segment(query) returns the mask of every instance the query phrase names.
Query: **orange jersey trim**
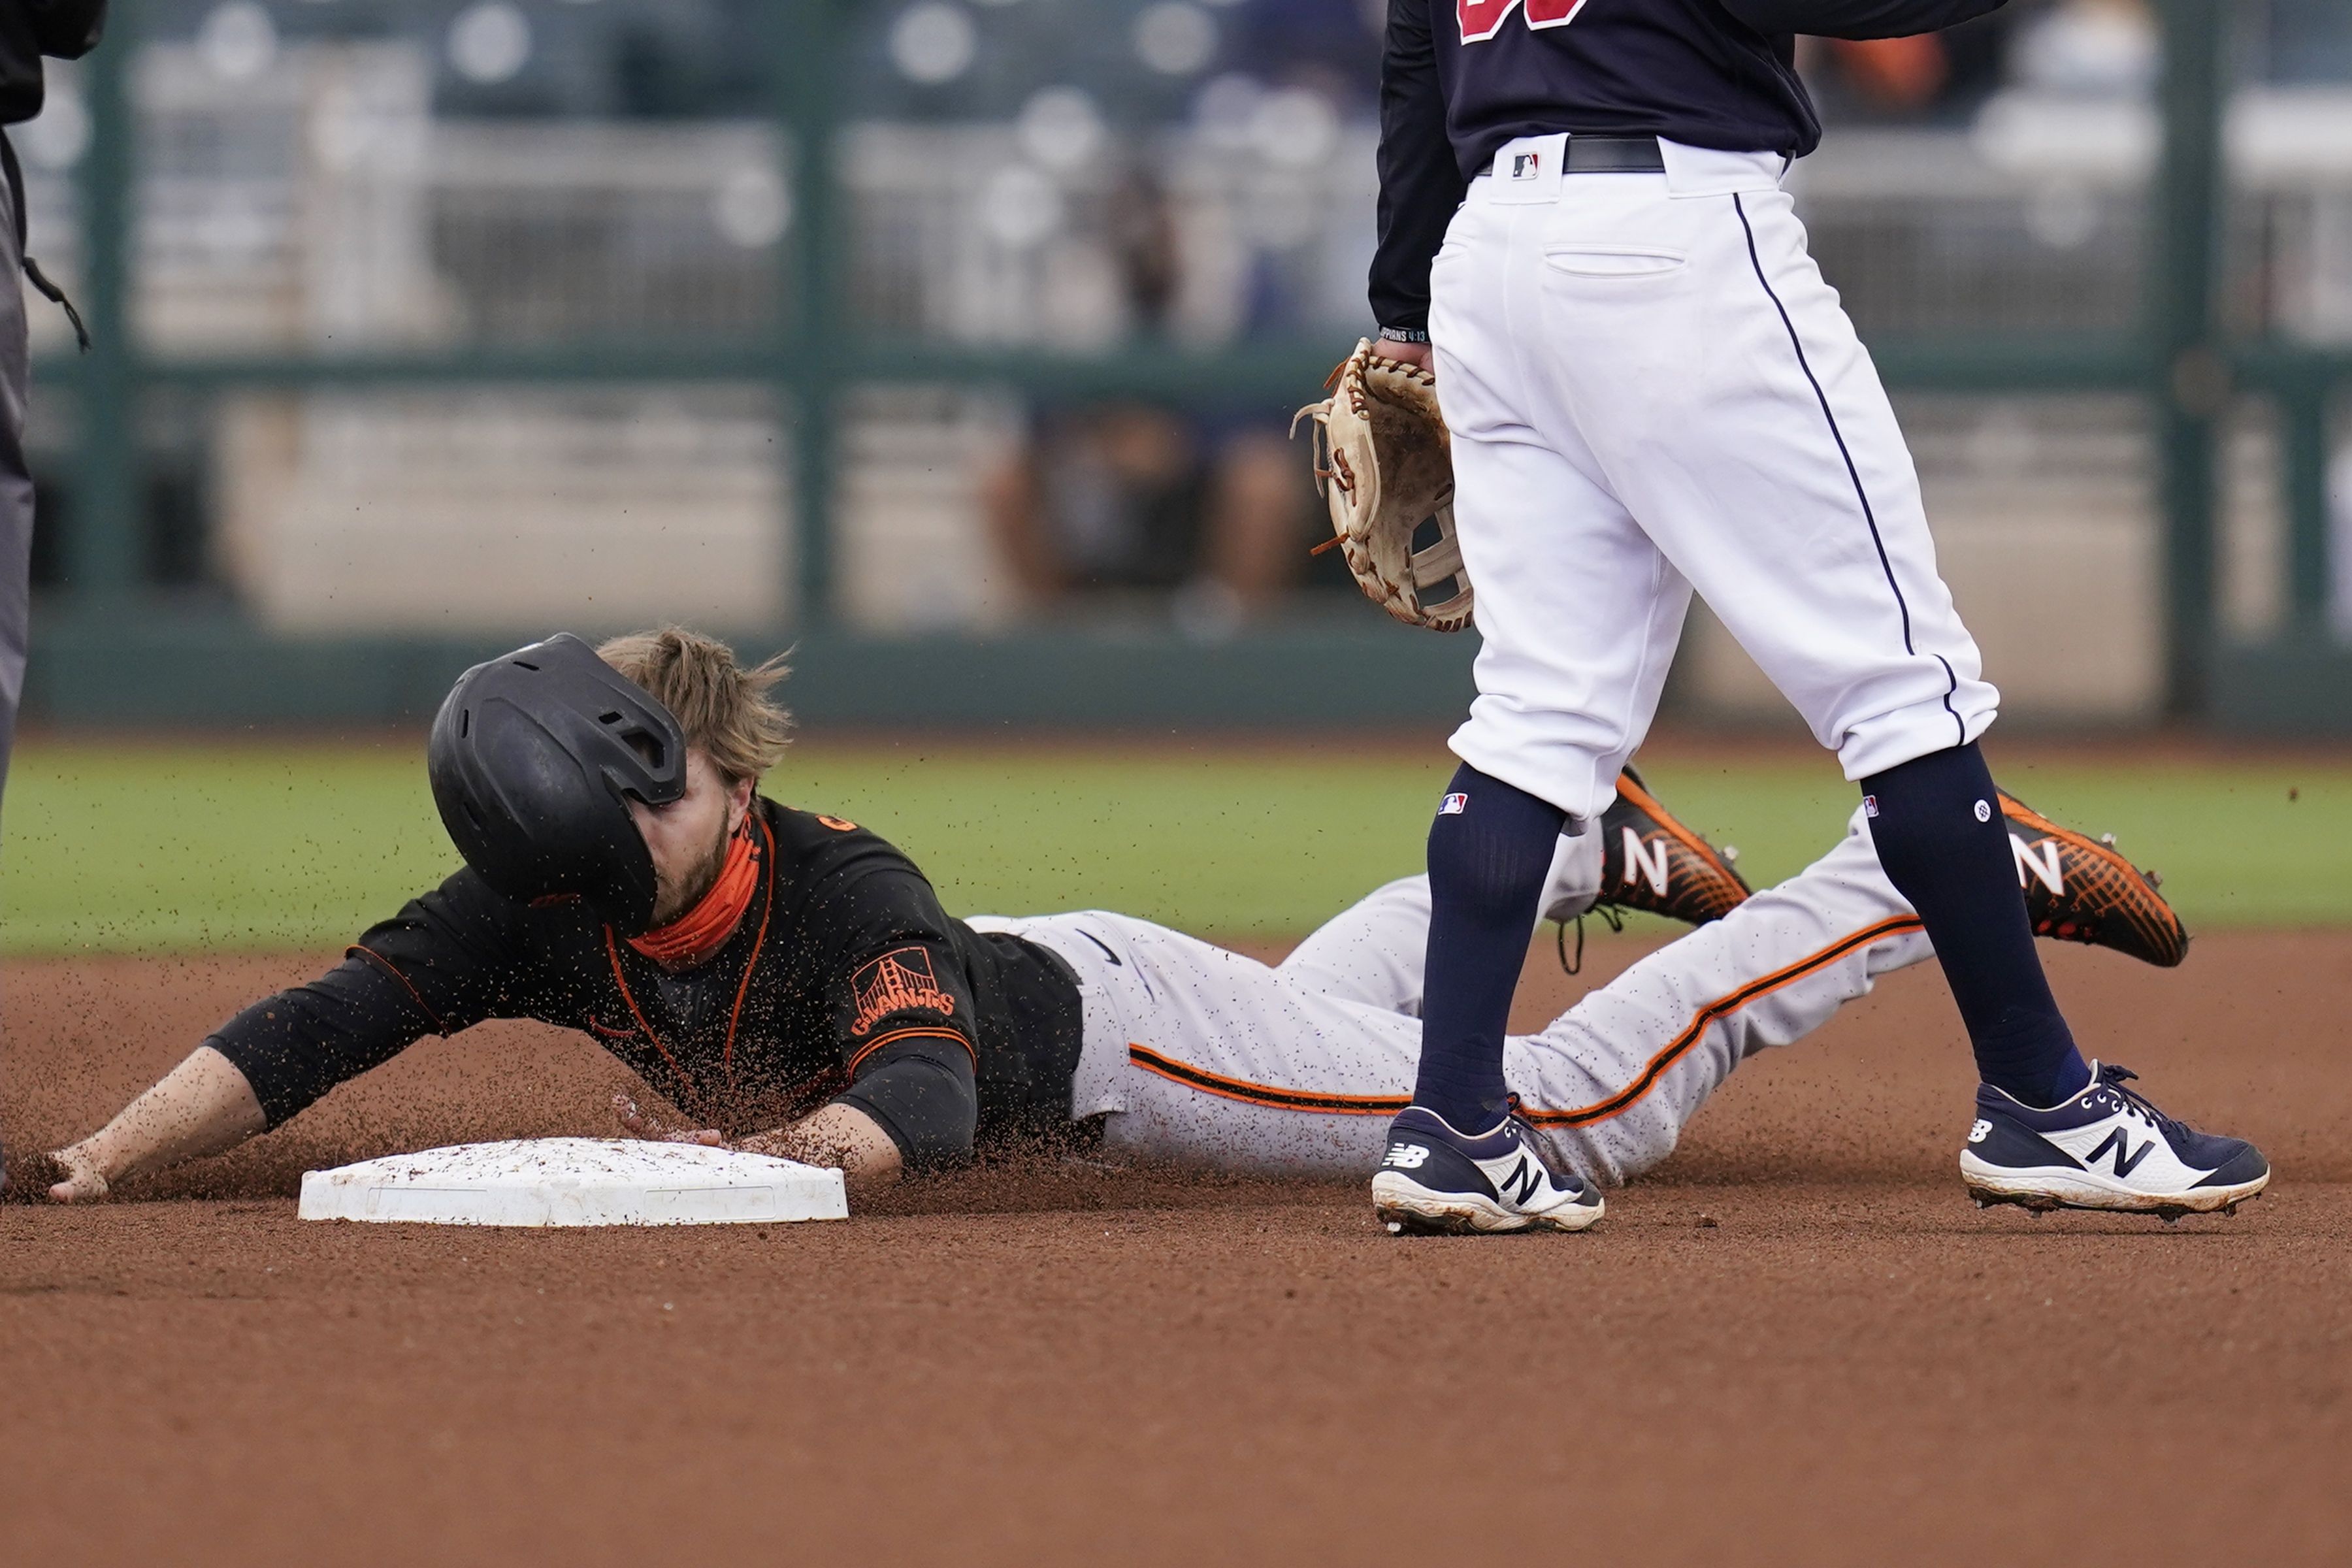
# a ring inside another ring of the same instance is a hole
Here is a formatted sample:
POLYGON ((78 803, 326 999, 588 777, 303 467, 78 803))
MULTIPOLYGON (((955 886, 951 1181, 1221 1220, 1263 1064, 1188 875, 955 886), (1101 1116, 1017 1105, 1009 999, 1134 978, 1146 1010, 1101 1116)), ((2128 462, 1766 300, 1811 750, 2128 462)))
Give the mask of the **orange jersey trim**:
POLYGON ((631 1015, 644 1035, 676 1075, 683 1088, 692 1092, 698 1088, 644 1016, 623 973, 613 929, 607 924, 604 932, 613 975, 631 1015))
POLYGON ((753 948, 745 966, 730 1015, 730 1020, 722 1055, 722 1068, 732 1084, 732 1053, 744 1001, 767 935, 773 909, 777 853, 772 832, 763 817, 757 819, 766 849, 765 885, 766 898, 753 948))
POLYGON ((911 1037, 940 1037, 951 1039, 962 1047, 972 1058, 976 1069, 977 1054, 971 1042, 955 1031, 934 1027, 910 1026, 888 1032, 865 1044, 849 1058, 846 1070, 854 1074, 857 1067, 873 1053, 887 1044, 911 1037))
POLYGON ((399 982, 426 1017, 432 1021, 436 1035, 446 1038, 448 1033, 446 1024, 425 1002, 412 982, 387 959, 362 944, 352 944, 347 951, 347 955, 361 954, 373 961, 399 982))
POLYGON ((1395 1115, 1410 1103, 1408 1096, 1356 1095, 1283 1089, 1222 1075, 1177 1060, 1139 1044, 1130 1043, 1128 1053, 1131 1064, 1189 1088, 1223 1098, 1276 1109, 1327 1114, 1357 1115, 1395 1115))
POLYGON ((1923 928, 1916 916, 1895 917, 1853 933, 1793 963, 1703 1005, 1680 1034, 1648 1062, 1632 1084, 1605 1100, 1574 1110, 1522 1109, 1524 1120, 1538 1127, 1581 1126, 1605 1121, 1623 1112, 1647 1095, 1669 1069, 1694 1047, 1712 1024, 1860 948, 1889 936, 1923 928))
MULTIPOLYGON (((764 878, 768 893, 752 950, 738 986, 722 1049, 722 1070, 732 1086, 732 1051, 746 994, 767 934, 774 901, 775 845, 763 819, 760 825, 768 852, 764 878)), ((614 931, 608 923, 603 930, 613 975, 631 1015, 645 1036, 679 1079, 683 1088, 703 1099, 700 1090, 646 1018, 625 975, 614 931)))
MULTIPOLYGON (((1853 933, 1808 956, 1703 1005, 1682 1031, 1646 1064, 1632 1084, 1603 1100, 1572 1110, 1520 1109, 1523 1119, 1538 1127, 1585 1126, 1615 1117, 1646 1097, 1669 1069, 1696 1045, 1712 1024, 1861 948, 1888 936, 1922 929, 1916 916, 1894 917, 1853 933)), ((1181 1061, 1139 1044, 1129 1043, 1130 1064, 1198 1091, 1245 1103, 1308 1113, 1367 1116, 1397 1114, 1410 1103, 1408 1096, 1357 1095, 1285 1089, 1219 1074, 1181 1061)))

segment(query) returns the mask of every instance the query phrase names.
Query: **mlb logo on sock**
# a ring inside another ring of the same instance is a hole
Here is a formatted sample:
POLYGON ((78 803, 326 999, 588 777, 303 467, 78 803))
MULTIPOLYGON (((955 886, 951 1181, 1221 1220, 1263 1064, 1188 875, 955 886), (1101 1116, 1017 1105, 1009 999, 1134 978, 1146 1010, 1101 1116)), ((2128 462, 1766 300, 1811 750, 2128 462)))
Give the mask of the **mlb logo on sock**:
POLYGON ((1510 178, 1516 181, 1536 179, 1539 173, 1539 153, 1533 153, 1513 154, 1510 178))
POLYGON ((1865 795, 1863 801, 1864 814, 1867 818, 1874 819, 1880 815, 1874 795, 1865 795))
POLYGON ((1465 810, 1468 797, 1466 793, 1450 793, 1443 798, 1438 815, 1460 815, 1465 810))

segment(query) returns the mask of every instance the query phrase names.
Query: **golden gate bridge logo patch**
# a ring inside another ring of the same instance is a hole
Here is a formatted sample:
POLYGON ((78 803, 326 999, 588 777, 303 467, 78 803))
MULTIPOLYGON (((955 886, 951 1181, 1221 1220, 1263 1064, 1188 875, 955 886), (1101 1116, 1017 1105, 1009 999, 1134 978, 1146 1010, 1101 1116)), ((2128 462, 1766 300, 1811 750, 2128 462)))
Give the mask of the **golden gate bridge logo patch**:
POLYGON ((955 1008, 954 997, 940 988, 929 951, 917 945, 889 952, 856 971, 851 978, 856 1015, 850 1029, 852 1036, 862 1037, 880 1019, 905 1009, 924 1009, 952 1016, 955 1008))

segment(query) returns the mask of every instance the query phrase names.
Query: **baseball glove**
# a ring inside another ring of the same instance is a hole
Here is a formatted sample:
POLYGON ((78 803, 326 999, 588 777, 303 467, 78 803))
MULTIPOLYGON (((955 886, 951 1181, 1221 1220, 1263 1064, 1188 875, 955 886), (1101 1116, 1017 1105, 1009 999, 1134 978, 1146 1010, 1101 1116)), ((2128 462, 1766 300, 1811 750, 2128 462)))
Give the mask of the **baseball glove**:
POLYGON ((1471 624, 1474 596, 1454 535, 1449 436, 1440 413, 1432 372, 1381 355, 1371 340, 1363 340, 1327 383, 1333 395, 1300 409, 1293 421, 1314 420, 1315 480, 1328 508, 1336 536, 1316 552, 1338 546, 1363 592, 1398 621, 1452 633, 1471 624), (1415 533, 1433 520, 1436 542, 1415 550, 1415 533), (1453 591, 1441 598, 1431 592, 1451 584, 1453 591))

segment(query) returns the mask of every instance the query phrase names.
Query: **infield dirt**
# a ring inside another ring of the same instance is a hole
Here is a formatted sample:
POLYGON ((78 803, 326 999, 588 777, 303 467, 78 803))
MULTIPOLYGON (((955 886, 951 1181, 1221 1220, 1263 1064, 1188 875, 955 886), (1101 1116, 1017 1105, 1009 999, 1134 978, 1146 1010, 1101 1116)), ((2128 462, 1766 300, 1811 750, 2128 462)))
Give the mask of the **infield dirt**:
MULTIPOLYGON (((0 1561, 35 1563, 649 1563, 735 1555, 776 1563, 1544 1562, 1873 1563, 2343 1563, 2352 1552, 2352 1057, 2345 1047, 2352 934, 2209 936, 2180 972, 2158 974, 2103 953, 2052 952, 2053 973, 2088 1047, 2138 1068, 2161 1105, 2263 1142, 2280 1172, 2273 1193, 2235 1217, 2158 1222, 1971 1209, 1952 1170, 1971 1082, 1955 1018, 1932 972, 1901 974, 1814 1039, 1744 1067, 1662 1172, 1617 1195, 1596 1232, 1555 1239, 1392 1241, 1375 1232, 1360 1189, 1046 1163, 910 1184, 843 1224, 640 1232, 493 1232, 299 1223, 290 1197, 303 1168, 475 1137, 607 1131, 605 1100, 628 1076, 584 1041, 520 1025, 427 1043, 248 1150, 85 1210, 0 1206, 0 1561)), ((314 970, 303 960, 21 962, 8 966, 0 1133, 19 1151, 86 1131, 245 1000, 314 970)), ((1520 997, 1524 1026, 1642 950, 1602 941, 1582 982, 1563 980, 1543 951, 1520 997)))

